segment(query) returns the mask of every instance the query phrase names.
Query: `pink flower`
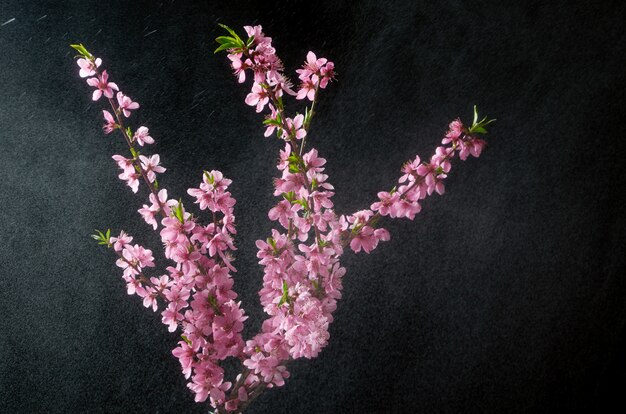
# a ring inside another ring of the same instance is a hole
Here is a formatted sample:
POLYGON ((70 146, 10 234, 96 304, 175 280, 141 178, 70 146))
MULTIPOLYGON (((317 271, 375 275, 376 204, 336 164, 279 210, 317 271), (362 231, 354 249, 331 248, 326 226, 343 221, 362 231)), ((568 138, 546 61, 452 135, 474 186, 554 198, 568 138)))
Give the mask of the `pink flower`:
POLYGON ((103 125, 103 129, 105 133, 105 134, 109 134, 117 128, 118 128, 118 123, 117 125, 116 121, 111 113, 105 110, 103 110, 103 115, 105 119, 106 123, 103 125))
POLYGON ((177 307, 176 303, 170 303, 166 309, 161 313, 162 317, 163 324, 168 325, 168 332, 174 332, 177 328, 179 322, 183 320, 183 315, 179 311, 177 307))
POLYGON ((153 229, 156 230, 158 226, 158 225, 157 221, 155 217, 158 211, 158 209, 156 210, 151 207, 147 206, 149 205, 144 204, 142 208, 138 210, 144 220, 147 224, 152 225, 153 229))
POLYGON ((286 122, 288 129, 289 127, 289 132, 283 131, 283 137, 285 140, 289 139, 289 135, 293 135, 297 139, 301 139, 305 137, 307 133, 303 127, 304 117, 301 113, 292 119, 290 118, 286 118, 286 122))
POLYGON ((160 161, 160 158, 158 154, 154 154, 149 158, 145 156, 141 155, 139 157, 142 167, 145 172, 147 177, 150 182, 154 182, 156 178, 156 173, 163 173, 167 169, 159 165, 160 161))
POLYGON ((137 193, 138 190, 140 174, 133 171, 126 171, 118 175, 121 180, 126 181, 127 185, 130 187, 133 192, 133 193, 137 193))
POLYGON ((419 174, 417 172, 421 162, 419 156, 416 156, 414 160, 410 162, 405 163, 401 170, 404 173, 397 182, 402 183, 408 181, 406 180, 414 181, 416 176, 419 174))
POLYGON ((457 118, 449 124, 449 129, 446 134, 442 141, 442 144, 447 144, 451 142, 457 142, 459 138, 463 133, 464 126, 459 118, 457 118))
MULTIPOLYGON (((265 137, 268 137, 273 134, 276 128, 277 128, 277 124, 270 123, 266 125, 266 130, 264 134, 265 137)), ((277 119, 277 112, 273 105, 270 102, 269 106, 271 113, 265 117, 268 120, 272 120, 276 121, 277 119)))
POLYGON ((102 95, 108 98, 113 98, 113 90, 119 90, 118 86, 112 82, 108 82, 108 75, 105 69, 100 76, 87 79, 87 84, 91 86, 96 88, 92 96, 92 100, 95 101, 99 100, 102 95))
POLYGON ((111 236, 110 241, 113 245, 114 250, 118 252, 122 251, 126 245, 128 245, 133 239, 132 237, 127 235, 124 231, 121 231, 118 237, 112 237, 111 236))
POLYGON ((116 162, 117 163, 119 168, 120 168, 125 172, 133 172, 135 171, 134 166, 134 162, 132 159, 128 159, 120 155, 113 155, 112 157, 116 162))
POLYGON ((278 220, 281 225, 285 228, 289 228, 289 219, 294 217, 296 208, 294 207, 299 207, 299 205, 292 206, 290 202, 286 200, 280 202, 269 211, 268 216, 272 221, 278 220))
POLYGON ((252 63, 249 59, 241 60, 242 55, 240 52, 235 54, 228 54, 228 57, 231 61, 231 65, 234 71, 234 75, 238 78, 238 82, 241 83, 245 82, 246 77, 245 70, 251 67, 252 63))
POLYGON ((82 58, 77 60, 77 65, 81 68, 79 72, 80 77, 84 78, 96 75, 96 69, 101 66, 102 62, 101 58, 96 58, 94 61, 87 59, 82 58))
POLYGON ((315 91, 316 87, 311 79, 306 79, 301 83, 295 99, 301 100, 305 98, 309 99, 310 101, 314 101, 315 97, 315 91))
POLYGON ((140 105, 136 102, 133 102, 131 98, 125 95, 121 92, 117 92, 117 99, 119 106, 119 108, 127 119, 131 114, 130 110, 138 109, 140 105))
POLYGON ((299 73, 299 79, 304 80, 318 73, 320 69, 328 60, 324 58, 317 58, 315 54, 311 50, 307 54, 307 59, 301 69, 296 70, 297 73, 299 73))
POLYGON ((269 96, 266 90, 259 84, 255 83, 252 88, 252 91, 246 96, 245 103, 251 106, 256 106, 256 111, 257 113, 262 111, 264 107, 269 101, 269 96))
MULTIPOLYGON (((376 195, 378 195, 380 201, 373 203, 370 207, 372 211, 378 211, 381 216, 385 216, 390 214, 393 209, 394 204, 398 201, 399 195, 396 191, 393 195, 387 192, 380 192, 376 195)), ((394 215, 391 216, 394 217, 394 215)))
POLYGON ((460 141, 460 147, 459 156, 462 160, 466 160, 469 154, 475 157, 479 157, 483 149, 486 144, 484 140, 477 138, 473 137, 465 141, 460 141))
POLYGON ((332 62, 327 62, 320 70, 321 79, 320 83, 320 87, 323 89, 327 87, 328 82, 334 79, 336 75, 334 71, 334 63, 332 62))
POLYGON ((144 144, 152 144, 154 143, 154 139, 150 136, 149 135, 149 131, 147 127, 143 126, 140 126, 136 131, 133 137, 133 141, 138 143, 140 146, 144 146, 144 144))

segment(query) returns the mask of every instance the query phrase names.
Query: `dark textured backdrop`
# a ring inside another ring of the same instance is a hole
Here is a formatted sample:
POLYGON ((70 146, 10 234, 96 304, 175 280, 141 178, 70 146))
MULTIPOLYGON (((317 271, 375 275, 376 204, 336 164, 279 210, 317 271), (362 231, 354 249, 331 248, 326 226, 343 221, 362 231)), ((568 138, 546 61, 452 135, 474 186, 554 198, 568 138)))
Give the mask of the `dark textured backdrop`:
POLYGON ((368 206, 379 189, 390 188, 401 164, 416 154, 429 156, 453 116, 470 117, 472 104, 498 119, 483 157, 454 165, 445 196, 428 199, 416 221, 388 222, 393 239, 370 256, 346 254, 345 298, 339 304, 330 344, 316 360, 295 362, 287 387, 265 393, 250 413, 420 412, 568 412, 616 403, 625 410, 625 302, 624 139, 624 2, 583 7, 570 2, 471 4, 463 1, 425 2, 280 2, 270 6, 251 2, 130 1, 75 1, 57 2, 2 0, 0 7, 0 54, 0 412, 139 412, 143 413, 204 412, 185 387, 178 363, 169 353, 176 340, 136 298, 127 296, 112 254, 88 239, 93 228, 123 228, 157 250, 158 239, 134 212, 145 199, 134 196, 119 180, 111 155, 124 149, 123 142, 101 133, 100 105, 90 102, 88 87, 79 79, 68 43, 82 42, 103 59, 114 80, 143 106, 134 119, 150 127, 168 171, 160 181, 176 196, 199 182, 201 169, 219 168, 232 180, 239 228, 236 288, 250 317, 247 336, 258 329, 262 315, 256 294, 261 285, 261 269, 256 263, 254 241, 267 235, 277 142, 263 139, 259 116, 242 102, 247 91, 233 80, 225 56, 212 54, 218 21, 237 27, 253 23, 263 24, 290 72, 300 65, 309 49, 335 60, 340 80, 323 93, 310 140, 329 161, 327 171, 337 189, 337 209, 344 213, 368 206))

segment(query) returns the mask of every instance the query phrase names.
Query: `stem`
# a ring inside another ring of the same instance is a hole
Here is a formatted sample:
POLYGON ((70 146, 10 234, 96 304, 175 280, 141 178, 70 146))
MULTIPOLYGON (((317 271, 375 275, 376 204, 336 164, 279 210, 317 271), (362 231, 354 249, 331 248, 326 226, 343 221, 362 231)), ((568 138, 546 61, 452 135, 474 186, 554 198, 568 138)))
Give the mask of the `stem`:
POLYGON ((317 85, 316 84, 314 99, 312 103, 310 113, 309 111, 309 116, 304 125, 304 128, 307 133, 307 136, 303 137, 300 148, 299 153, 300 156, 302 156, 303 150, 305 146, 306 142, 306 138, 307 138, 311 120, 314 114, 314 110, 318 95, 319 89, 319 81, 317 85))

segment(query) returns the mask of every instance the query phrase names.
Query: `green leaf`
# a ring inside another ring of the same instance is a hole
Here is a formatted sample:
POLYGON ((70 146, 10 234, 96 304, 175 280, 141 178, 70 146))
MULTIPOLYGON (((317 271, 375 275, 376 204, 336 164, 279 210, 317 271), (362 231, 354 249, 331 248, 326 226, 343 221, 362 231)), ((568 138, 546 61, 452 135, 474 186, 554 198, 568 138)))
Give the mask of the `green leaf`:
POLYGON ((231 37, 227 36, 220 36, 215 39, 219 44, 223 44, 234 43, 235 41, 235 39, 231 37))
POLYGON ((181 198, 179 201, 177 205, 172 209, 174 216, 178 219, 180 223, 184 223, 184 211, 181 198))
POLYGON ((92 60, 93 56, 82 44, 70 44, 70 48, 71 47, 77 51, 80 55, 88 59, 92 60))
POLYGON ((283 305, 285 303, 289 303, 288 288, 287 282, 283 280, 282 290, 283 292, 282 296, 278 304, 279 307, 283 305))
POLYGON ((272 248, 275 251, 273 252, 277 252, 277 248, 275 240, 272 238, 267 238, 266 241, 272 248))
POLYGON ((295 197, 295 192, 293 191, 289 191, 291 192, 286 192, 282 193, 282 197, 289 202, 292 203, 295 197))
POLYGON ((223 44, 218 47, 214 52, 214 54, 215 54, 224 50, 231 49, 235 48, 234 44, 230 43, 228 44, 223 44))
POLYGON ((206 171, 204 171, 204 176, 209 184, 213 185, 215 183, 215 179, 213 175, 206 171))
POLYGON ((110 229, 107 229, 106 234, 99 230, 95 229, 96 233, 91 235, 91 239, 92 238, 97 241, 99 245, 105 245, 109 248, 111 244, 110 241, 110 229))
POLYGON ((185 335, 181 335, 181 337, 187 345, 191 346, 192 344, 192 343, 185 335))
POLYGON ((208 300, 213 309, 214 313, 219 316, 222 316, 222 312, 220 310, 216 297, 212 295, 208 295, 208 300))
POLYGON ((488 117, 485 117, 478 121, 478 112, 476 106, 474 106, 474 117, 472 125, 468 130, 469 134, 479 133, 483 134, 487 134, 486 126, 496 121, 495 119, 488 119, 488 117))
POLYGON ((233 37, 240 40, 240 39, 236 32, 232 29, 226 25, 221 23, 218 23, 218 27, 219 26, 223 28, 229 32, 233 37))
POLYGON ((251 36, 250 39, 249 37, 246 43, 246 46, 249 48, 252 44, 254 42, 255 36, 251 36))

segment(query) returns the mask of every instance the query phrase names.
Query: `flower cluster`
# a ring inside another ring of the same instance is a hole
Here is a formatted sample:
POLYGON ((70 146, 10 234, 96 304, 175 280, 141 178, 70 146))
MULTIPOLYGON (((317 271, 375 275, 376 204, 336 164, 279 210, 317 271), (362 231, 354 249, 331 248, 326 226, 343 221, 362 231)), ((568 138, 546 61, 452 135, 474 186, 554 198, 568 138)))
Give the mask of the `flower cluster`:
POLYGON ((167 190, 158 186, 157 175, 165 171, 158 154, 142 155, 137 148, 155 143, 147 127, 141 126, 134 132, 122 123, 140 106, 123 93, 101 68, 102 60, 93 56, 81 45, 72 45, 80 54, 80 74, 94 90, 92 100, 107 97, 111 111, 103 110, 105 134, 119 130, 129 148, 130 156, 113 155, 122 173, 118 176, 136 193, 143 179, 149 192, 148 203, 138 210, 144 221, 160 234, 165 258, 172 262, 161 275, 149 277, 143 271, 155 267, 152 252, 132 242, 132 238, 122 231, 117 238, 99 231, 93 238, 116 251, 128 293, 140 296, 145 306, 155 311, 162 306, 161 317, 170 332, 180 332, 180 339, 172 352, 180 361, 183 373, 198 402, 208 400, 217 413, 240 412, 265 389, 284 385, 290 361, 300 358, 315 358, 328 343, 333 314, 342 295, 342 279, 346 272, 339 261, 345 250, 370 253, 379 243, 390 239, 390 233, 379 225, 382 217, 413 219, 421 209, 421 200, 434 193, 444 194, 444 181, 451 169, 451 161, 457 154, 463 161, 470 155, 478 157, 486 144, 480 137, 491 120, 478 120, 475 110, 473 125, 468 128, 458 119, 452 122, 442 141, 428 161, 421 161, 419 157, 405 164, 397 186, 378 193, 378 198, 369 208, 346 215, 336 213, 333 201, 334 189, 325 170, 326 160, 313 148, 304 150, 319 91, 335 79, 334 64, 309 52, 305 63, 297 71, 300 83, 297 93, 293 90, 270 38, 263 33, 261 26, 245 26, 247 40, 243 40, 231 29, 222 25, 230 35, 216 38, 220 45, 216 51, 226 51, 235 76, 241 84, 251 75, 252 86, 244 102, 264 114, 265 137, 276 134, 282 145, 277 165, 280 174, 274 181, 274 194, 279 200, 269 209, 268 218, 277 224, 266 240, 256 240, 257 256, 264 272, 260 300, 267 315, 260 332, 247 341, 242 339, 243 322, 247 319, 232 289, 234 238, 236 234, 234 210, 235 201, 228 189, 231 182, 219 170, 204 171, 200 185, 187 191, 201 210, 211 212, 208 225, 186 210, 181 200, 169 199, 167 190), (302 114, 287 115, 283 99, 286 94, 312 103, 302 114), (229 382, 219 362, 231 357, 238 359, 242 366, 242 372, 229 382))
MULTIPOLYGON (((205 172, 199 188, 190 188, 187 193, 195 197, 201 210, 210 209, 213 221, 205 226, 184 209, 182 202, 168 198, 167 190, 158 186, 156 175, 165 172, 158 154, 141 155, 137 147, 155 143, 146 126, 140 126, 134 133, 124 125, 122 115, 127 119, 139 105, 121 92, 116 84, 108 81, 108 73, 99 70, 103 60, 94 57, 81 45, 73 45, 82 57, 78 61, 81 77, 89 77, 87 84, 96 88, 91 99, 97 100, 103 95, 108 98, 111 112, 103 110, 105 122, 103 129, 108 134, 116 130, 120 130, 129 148, 130 156, 114 155, 114 159, 122 171, 119 176, 136 194, 142 178, 149 190, 148 203, 138 210, 142 218, 155 230, 159 229, 165 257, 173 262, 162 275, 149 277, 143 271, 155 266, 152 252, 137 244, 131 244, 133 239, 123 231, 116 237, 101 233, 95 236, 101 243, 113 248, 118 256, 117 264, 122 270, 128 293, 142 298, 144 306, 156 311, 162 306, 161 317, 170 332, 179 331, 181 339, 171 353, 180 360, 183 373, 189 380, 188 386, 195 393, 197 402, 209 399, 214 407, 233 406, 234 402, 227 401, 225 394, 232 384, 224 379, 224 371, 219 362, 229 357, 242 358, 244 343, 241 334, 246 317, 232 289, 233 283, 230 273, 235 271, 231 252, 236 250, 232 237, 236 232, 233 207, 236 201, 227 190, 232 180, 227 179, 218 171, 205 172), (113 90, 118 91, 117 100, 113 100, 113 90)), ((245 399, 244 390, 240 390, 237 401, 245 399)))
POLYGON ((263 287, 259 293, 262 305, 269 318, 262 324, 262 331, 246 343, 244 366, 248 369, 246 380, 240 387, 253 394, 257 387, 281 386, 288 375, 287 362, 294 359, 316 357, 329 340, 328 329, 337 300, 341 297, 342 279, 345 271, 339 260, 347 245, 355 252, 371 252, 379 243, 390 239, 389 231, 377 226, 380 216, 413 219, 421 208, 419 201, 434 192, 443 194, 443 180, 450 169, 450 161, 458 150, 462 159, 466 158, 465 148, 471 148, 472 155, 478 156, 484 142, 468 131, 459 120, 453 122, 442 142, 451 146, 437 148, 429 163, 421 163, 419 157, 404 166, 399 188, 379 193, 379 200, 368 209, 348 215, 337 215, 333 208, 333 188, 324 172, 325 161, 314 148, 304 153, 304 142, 319 90, 334 79, 334 64, 309 52, 305 64, 297 71, 301 84, 295 99, 308 99, 314 103, 306 111, 291 118, 287 117, 281 95, 291 89, 270 88, 274 79, 285 79, 281 65, 263 65, 258 62, 280 62, 268 37, 264 35, 260 26, 244 28, 250 37, 245 43, 230 31, 233 37, 218 38, 221 50, 228 49, 230 62, 239 81, 244 83, 248 69, 254 73, 254 83, 245 103, 256 107, 257 113, 269 108, 265 116, 265 137, 275 133, 285 143, 277 167, 282 175, 274 180, 274 195, 281 198, 269 211, 268 218, 280 225, 267 240, 257 240, 259 262, 264 268, 263 287), (261 52, 248 46, 262 44, 261 52))

